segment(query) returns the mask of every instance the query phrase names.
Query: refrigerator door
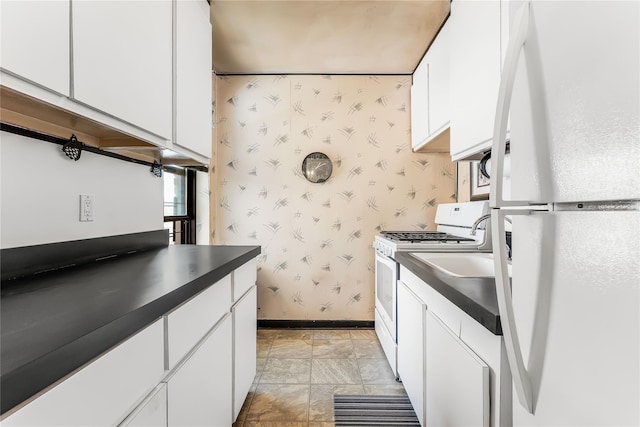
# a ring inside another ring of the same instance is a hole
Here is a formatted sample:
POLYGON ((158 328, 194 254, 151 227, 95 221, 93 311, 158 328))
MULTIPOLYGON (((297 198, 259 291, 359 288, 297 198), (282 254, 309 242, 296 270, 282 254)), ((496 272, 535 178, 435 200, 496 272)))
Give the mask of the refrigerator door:
POLYGON ((533 212, 529 215, 513 216, 512 302, 519 342, 531 387, 533 415, 514 399, 514 426, 575 426, 640 425, 640 238, 640 211, 615 212, 533 212))
POLYGON ((640 60, 640 1, 533 1, 529 2, 512 1, 510 7, 511 35, 518 34, 517 25, 525 25, 526 34, 523 48, 518 58, 510 110, 512 183, 510 199, 534 202, 560 202, 640 199, 640 60), (528 21, 518 24, 518 7, 529 7, 528 21))

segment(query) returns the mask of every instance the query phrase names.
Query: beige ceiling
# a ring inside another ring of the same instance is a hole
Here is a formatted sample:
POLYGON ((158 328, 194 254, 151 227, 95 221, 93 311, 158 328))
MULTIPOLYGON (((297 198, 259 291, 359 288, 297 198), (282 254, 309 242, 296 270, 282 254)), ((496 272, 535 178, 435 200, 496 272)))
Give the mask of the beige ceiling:
POLYGON ((211 20, 213 27, 213 68, 219 74, 411 74, 449 13, 450 0, 333 1, 329 0, 299 1, 294 0, 284 1, 211 0, 211 20))

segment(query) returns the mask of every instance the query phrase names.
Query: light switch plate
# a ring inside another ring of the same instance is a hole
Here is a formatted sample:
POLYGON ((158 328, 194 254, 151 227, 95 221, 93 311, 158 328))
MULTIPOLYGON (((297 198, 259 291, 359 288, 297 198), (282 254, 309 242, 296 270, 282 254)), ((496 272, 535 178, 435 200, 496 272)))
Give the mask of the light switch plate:
POLYGON ((84 222, 93 221, 93 200, 92 196, 88 195, 80 195, 80 210, 79 221, 84 222))

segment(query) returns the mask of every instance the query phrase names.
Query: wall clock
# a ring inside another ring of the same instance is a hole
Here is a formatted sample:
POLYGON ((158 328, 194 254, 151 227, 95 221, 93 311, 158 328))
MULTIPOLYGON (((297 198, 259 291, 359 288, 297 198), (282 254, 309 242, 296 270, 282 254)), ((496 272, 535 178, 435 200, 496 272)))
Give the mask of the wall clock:
POLYGON ((302 164, 302 171, 307 180, 313 183, 321 183, 326 181, 332 175, 332 162, 326 154, 318 152, 313 152, 306 156, 302 164))

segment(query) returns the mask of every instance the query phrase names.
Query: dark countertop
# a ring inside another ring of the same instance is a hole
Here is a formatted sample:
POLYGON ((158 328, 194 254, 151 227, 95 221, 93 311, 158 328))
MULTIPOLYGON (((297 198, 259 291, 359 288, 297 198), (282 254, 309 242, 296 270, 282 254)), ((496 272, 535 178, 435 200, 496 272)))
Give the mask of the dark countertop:
POLYGON ((495 335, 502 335, 502 331, 495 287, 495 282, 493 278, 464 278, 450 276, 430 266, 408 253, 396 252, 395 259, 402 265, 470 316, 495 335))
POLYGON ((260 246, 210 246, 178 245, 160 248, 2 282, 0 305, 1 327, 1 414, 12 408, 108 350, 261 253, 260 246))

